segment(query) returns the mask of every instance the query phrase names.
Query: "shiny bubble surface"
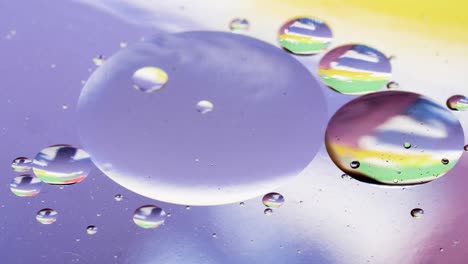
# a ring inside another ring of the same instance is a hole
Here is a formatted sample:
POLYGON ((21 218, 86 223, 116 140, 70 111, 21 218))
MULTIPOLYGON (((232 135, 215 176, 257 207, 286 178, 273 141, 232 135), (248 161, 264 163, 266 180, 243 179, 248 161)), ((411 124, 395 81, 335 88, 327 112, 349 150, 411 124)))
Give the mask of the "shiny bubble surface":
POLYGON ((250 26, 250 24, 248 20, 244 18, 236 18, 230 21, 232 22, 229 23, 229 27, 231 31, 236 33, 243 32, 249 30, 250 26))
POLYGON ((362 96, 348 103, 338 110, 329 122, 326 134, 326 144, 327 150, 334 163, 342 170, 356 179, 371 183, 394 185, 418 184, 431 181, 443 175, 455 165, 463 152, 459 146, 463 145, 464 139, 463 129, 455 116, 448 110, 425 97, 414 93, 398 91, 386 91, 362 96), (350 168, 349 164, 358 159, 361 165, 355 169, 350 168), (409 142, 417 147, 403 148, 401 142, 409 142), (443 164, 445 159, 450 160, 448 164, 443 164))
POLYGON ((36 219, 39 223, 47 225, 56 222, 58 214, 55 210, 49 208, 45 208, 37 212, 36 217, 36 219))
POLYGON ((284 204, 285 200, 283 196, 283 195, 280 194, 275 192, 265 194, 262 200, 263 204, 268 207, 272 208, 276 208, 280 207, 284 204))
POLYGON ((143 67, 135 71, 132 77, 133 83, 134 83, 133 87, 138 90, 147 93, 151 93, 160 90, 168 82, 169 78, 166 72, 162 69, 155 67, 150 66, 146 67, 143 67))
POLYGON ((21 175, 16 177, 15 177, 10 184, 10 188, 13 193, 17 196, 22 197, 30 197, 35 196, 39 194, 42 188, 43 183, 41 180, 34 176, 30 175, 21 175))
POLYGON ((166 212, 157 206, 151 205, 146 205, 136 209, 133 215, 133 220, 135 224, 143 228, 155 228, 159 227, 164 224, 166 216, 166 212))
POLYGON ((209 112, 213 111, 214 105, 210 101, 202 100, 203 101, 199 101, 196 106, 197 111, 203 114, 205 114, 209 112))
POLYGON ((399 87, 399 83, 395 82, 396 81, 392 81, 387 83, 387 88, 390 89, 398 89, 399 87))
POLYGON ((96 234, 98 230, 98 228, 96 226, 92 225, 91 225, 87 227, 86 230, 87 234, 92 235, 96 234))
POLYGON ((273 210, 271 208, 267 208, 264 210, 264 214, 268 216, 272 215, 273 214, 273 210))
POLYGON ((468 145, 465 145, 464 148, 465 151, 468 151, 468 145))
POLYGON ((412 209, 410 213, 413 218, 419 218, 423 217, 424 213, 424 210, 420 208, 414 208, 416 209, 412 209))
POLYGON ((318 74, 324 83, 332 89, 340 93, 347 94, 363 94, 373 92, 378 90, 386 85, 391 75, 391 65, 387 57, 381 52, 369 46, 357 44, 351 44, 338 47, 328 52, 323 57, 320 61, 318 69, 318 74))
POLYGON ((114 196, 114 200, 117 201, 122 201, 123 199, 123 195, 119 194, 118 194, 114 196))
POLYGON ((137 193, 157 200, 185 205, 215 205, 244 201, 272 191, 299 174, 312 160, 321 144, 327 114, 324 96, 321 91, 320 85, 303 65, 283 51, 267 43, 239 34, 200 31, 158 36, 120 50, 95 71, 82 91, 78 106, 79 130, 81 142, 99 169, 122 186, 137 193), (140 67, 156 64, 165 69, 177 69, 171 72, 171 80, 157 93, 147 96, 127 88, 132 85, 131 75, 140 67), (202 100, 209 100, 215 104, 215 110, 204 115, 195 110, 196 103, 202 100), (141 157, 151 157, 151 162, 146 161, 141 157), (248 60, 256 63, 246 63, 244 57, 248 60), (206 78, 207 71, 212 78, 206 78))
POLYGON ((84 150, 68 145, 60 144, 62 145, 56 145, 45 148, 37 154, 33 161, 33 171, 35 175, 45 183, 56 185, 65 185, 74 184, 80 182, 86 178, 91 168, 92 163, 88 154, 84 150))
POLYGON ((300 18, 295 18, 285 23, 280 29, 278 33, 278 41, 283 48, 295 54, 310 55, 319 53, 328 48, 331 43, 333 36, 331 29, 326 23, 319 19, 310 17, 302 17, 300 18))
POLYGON ((468 99, 466 96, 460 95, 455 95, 448 98, 447 103, 448 108, 455 111, 463 111, 468 110, 468 99))
POLYGON ((32 164, 32 160, 26 157, 18 157, 12 161, 12 169, 17 172, 27 172, 32 169, 31 168, 32 164))

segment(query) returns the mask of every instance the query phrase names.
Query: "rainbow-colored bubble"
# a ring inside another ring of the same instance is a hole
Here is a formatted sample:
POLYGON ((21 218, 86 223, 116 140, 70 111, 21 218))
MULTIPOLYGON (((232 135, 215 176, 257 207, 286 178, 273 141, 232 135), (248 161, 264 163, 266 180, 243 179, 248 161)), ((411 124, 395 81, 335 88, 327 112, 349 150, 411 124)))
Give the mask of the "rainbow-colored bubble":
POLYGON ((283 196, 283 195, 280 194, 275 192, 265 194, 262 200, 263 204, 267 207, 272 208, 276 208, 280 207, 284 204, 285 200, 283 196))
POLYGON ((306 55, 310 55, 319 53, 327 49, 331 43, 333 36, 332 31, 326 23, 316 18, 310 17, 302 17, 300 18, 295 18, 283 24, 278 33, 278 41, 283 48, 295 54, 306 55))
POLYGON ((13 193, 17 196, 22 197, 31 197, 35 196, 39 194, 42 188, 43 183, 41 180, 34 176, 30 175, 22 175, 15 177, 10 184, 10 188, 12 192, 13 193))
POLYGON ((160 90, 168 82, 169 78, 167 74, 164 70, 157 67, 149 66, 140 68, 133 73, 132 79, 134 84, 134 88, 140 91, 147 93, 151 93, 160 90))
POLYGON ((18 157, 12 161, 12 169, 17 172, 21 172, 21 173, 29 171, 31 169, 32 161, 32 160, 26 157, 18 157))
POLYGON ((133 215, 133 220, 135 224, 143 228, 155 228, 159 227, 164 224, 166 215, 165 211, 160 208, 160 207, 152 205, 146 205, 140 207, 136 209, 133 215))
POLYGON ((365 45, 355 44, 350 44, 335 48, 328 52, 320 61, 318 69, 318 74, 323 82, 332 89, 340 93, 347 94, 363 94, 373 92, 378 90, 386 85, 391 75, 391 65, 387 57, 381 52, 375 49, 365 45))
POLYGON ((455 95, 448 98, 447 103, 448 108, 455 111, 463 111, 468 110, 468 99, 466 96, 460 95, 455 95))
POLYGON ((36 217, 36 219, 39 223, 47 225, 56 222, 58 214, 57 211, 54 210, 49 208, 45 208, 37 212, 36 217))
POLYGON ((229 27, 231 31, 237 33, 241 32, 246 31, 249 29, 250 25, 249 21, 247 19, 243 18, 236 18, 230 21, 232 22, 229 23, 229 27))

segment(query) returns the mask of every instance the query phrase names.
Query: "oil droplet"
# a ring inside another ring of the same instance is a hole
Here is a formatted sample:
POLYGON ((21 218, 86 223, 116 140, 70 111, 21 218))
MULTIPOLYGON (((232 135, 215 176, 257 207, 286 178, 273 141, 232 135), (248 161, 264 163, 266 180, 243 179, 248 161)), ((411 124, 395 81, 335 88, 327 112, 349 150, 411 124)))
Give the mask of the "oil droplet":
POLYGON ((28 175, 22 175, 14 178, 10 184, 10 188, 12 192, 16 195, 20 197, 31 197, 35 196, 39 194, 42 188, 43 183, 41 180, 34 176, 28 175))
POLYGON ((244 18, 236 18, 230 21, 229 27, 231 31, 237 33, 244 32, 249 30, 250 24, 248 20, 244 18))
POLYGON ((116 194, 114 197, 115 201, 118 201, 119 202, 123 200, 123 195, 119 194, 116 194))
POLYGON ((412 146, 411 143, 407 142, 406 142, 405 141, 404 146, 406 149, 412 148, 410 147, 412 146))
POLYGON ((65 185, 74 184, 80 182, 86 178, 91 168, 91 162, 90 157, 84 150, 68 145, 56 145, 45 148, 37 154, 33 161, 33 171, 35 175, 45 183, 56 185, 65 185))
POLYGON ((391 81, 387 83, 387 88, 390 89, 398 89, 399 87, 399 83, 398 83, 394 81, 391 81))
POLYGON ((332 89, 340 93, 347 94, 362 94, 374 92, 385 86, 391 75, 391 66, 389 61, 383 53, 371 47, 364 45, 359 45, 351 44, 338 47, 328 52, 323 57, 320 61, 318 69, 318 74, 323 82, 332 89))
POLYGON ((96 226, 92 225, 91 225, 87 227, 86 230, 87 234, 92 235, 96 234, 98 230, 98 228, 96 226))
POLYGON ((452 110, 457 111, 461 111, 468 110, 468 99, 466 96, 460 95, 455 95, 448 98, 447 103, 447 107, 452 110))
POLYGON ((288 51, 295 54, 310 55, 319 53, 327 49, 331 43, 333 36, 331 29, 327 24, 319 19, 310 17, 301 17, 299 18, 295 18, 283 24, 278 33, 278 40, 281 46, 288 51))
POLYGON ((449 164, 449 160, 446 158, 444 158, 441 160, 442 164, 446 165, 449 164))
POLYGON ((202 100, 203 101, 199 101, 196 106, 196 110, 201 113, 204 114, 212 111, 214 106, 213 105, 210 101, 202 100))
POLYGON ((136 209, 133 215, 133 220, 135 224, 143 228, 155 228, 159 227, 164 224, 165 220, 166 214, 162 209, 157 206, 151 205, 146 205, 140 207, 136 209))
POLYGON ((465 144, 462 126, 453 113, 446 108, 421 95, 403 91, 383 91, 369 94, 359 97, 349 102, 339 109, 330 120, 326 131, 325 140, 327 150, 331 159, 343 172, 360 181, 373 184, 396 185, 407 185, 422 184, 436 179, 448 172, 458 161, 464 150, 459 147, 465 144), (359 170, 354 170, 350 163, 358 159, 360 164, 359 170), (403 147, 405 142, 412 143, 411 149, 416 151, 409 151, 403 147), (444 165, 440 162, 442 158, 448 159, 451 163, 444 165), (368 113, 367 109, 372 109, 372 115, 368 113), (395 184, 394 179, 400 180, 395 184))
POLYGON ((264 196, 262 200, 263 204, 268 207, 272 208, 276 208, 280 207, 284 204, 285 200, 283 196, 283 195, 280 194, 275 192, 272 192, 265 195, 264 196))
POLYGON ((411 216, 414 218, 421 218, 424 214, 424 213, 423 209, 419 208, 413 208, 415 209, 411 210, 411 216))
POLYGON ((32 160, 26 157, 18 157, 12 161, 12 169, 17 172, 26 172, 30 170, 32 165, 32 160))
POLYGON ((134 83, 134 88, 140 91, 147 93, 151 93, 160 90, 168 81, 168 76, 166 72, 160 68, 148 66, 141 68, 134 72, 132 79, 134 83))
POLYGON ((356 169, 360 167, 360 162, 358 161, 353 161, 350 163, 350 167, 354 169, 356 169))
POLYGON ((105 63, 105 59, 103 55, 98 55, 100 56, 97 56, 92 59, 94 64, 96 65, 94 66, 101 66, 105 63))
POLYGON ((49 208, 45 208, 37 212, 36 219, 39 223, 44 224, 50 224, 54 223, 57 219, 57 217, 58 213, 54 210, 49 208))
POLYGON ((267 208, 264 210, 264 214, 268 216, 272 215, 273 214, 273 210, 271 208, 267 208))

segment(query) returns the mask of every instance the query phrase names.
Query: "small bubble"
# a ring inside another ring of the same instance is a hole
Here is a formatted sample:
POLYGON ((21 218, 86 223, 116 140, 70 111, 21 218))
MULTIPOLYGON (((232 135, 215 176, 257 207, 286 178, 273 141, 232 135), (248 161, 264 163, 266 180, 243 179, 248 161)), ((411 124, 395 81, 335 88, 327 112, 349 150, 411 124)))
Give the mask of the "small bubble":
POLYGON ((66 104, 63 104, 62 107, 63 110, 66 110, 70 107, 66 104))
POLYGON ((41 180, 34 176, 28 175, 22 175, 15 177, 10 184, 10 188, 12 192, 13 193, 17 196, 22 197, 31 197, 35 196, 39 194, 42 188, 43 183, 41 180))
POLYGON ((449 160, 446 158, 444 158, 441 160, 442 164, 446 165, 449 164, 449 160))
POLYGON ((192 208, 190 206, 186 206, 185 208, 186 210, 190 210, 192 208))
POLYGON ((439 251, 442 252, 444 251, 444 248, 439 248, 439 251))
POLYGON ((400 181, 398 179, 394 179, 393 181, 394 183, 398 183, 400 181))
POLYGON ((262 200, 263 204, 268 207, 275 208, 281 207, 284 204, 285 200, 283 196, 283 195, 280 194, 275 192, 265 194, 262 200))
POLYGON ((212 236, 213 238, 217 238, 217 234, 215 233, 213 233, 212 236))
POLYGON ((54 223, 57 219, 57 217, 58 213, 54 210, 49 208, 45 208, 37 212, 36 216, 36 220, 42 224, 44 224, 46 225, 54 223))
POLYGON ((355 169, 359 168, 360 164, 360 162, 358 161, 352 161, 350 164, 351 168, 355 169))
POLYGON ((122 41, 123 42, 120 42, 119 46, 121 47, 119 48, 123 48, 127 47, 127 43, 122 41))
POLYGON ((346 174, 342 174, 341 177, 343 179, 347 179, 350 177, 346 174))
POLYGON ((424 210, 420 208, 413 208, 415 209, 411 210, 411 216, 414 218, 421 218, 424 214, 424 210))
POLYGON ((120 194, 116 194, 114 197, 115 201, 119 201, 118 202, 122 201, 123 197, 124 196, 120 194))
POLYGON ((248 20, 244 18, 236 18, 230 21, 229 27, 232 32, 237 32, 235 33, 247 31, 249 29, 250 25, 248 20))
POLYGON ((171 213, 167 213, 167 217, 171 217, 171 213))
POLYGON ((391 82, 388 82, 386 86, 387 86, 388 89, 398 89, 399 87, 399 83, 398 83, 394 81, 389 81, 391 82))
POLYGON ((26 157, 18 157, 12 161, 12 165, 11 166, 14 171, 19 172, 26 172, 30 170, 33 162, 32 160, 26 157))
POLYGON ((468 110, 468 97, 461 95, 455 95, 449 98, 448 98, 446 103, 448 108, 455 111, 461 111, 468 110))
POLYGON ((166 215, 165 211, 160 208, 160 207, 152 205, 145 205, 147 206, 142 206, 136 209, 133 215, 133 220, 135 224, 143 228, 156 228, 164 224, 166 215))
POLYGON ((264 214, 268 216, 272 215, 273 214, 273 210, 270 208, 268 208, 264 210, 264 214))
POLYGON ((301 254, 303 252, 301 250, 297 250, 297 254, 301 254))
POLYGON ((96 226, 92 225, 91 225, 87 227, 86 230, 87 234, 92 235, 96 234, 98 230, 98 228, 96 226))
POLYGON ((203 114, 205 114, 212 111, 214 106, 210 101, 202 100, 197 103, 196 108, 197 111, 203 114))
POLYGON ((244 202, 240 202, 239 204, 241 207, 245 206, 245 203, 244 202))
POLYGON ((105 62, 106 61, 103 55, 99 55, 99 56, 94 57, 92 60, 96 67, 97 66, 102 66, 105 62))
POLYGON ((138 90, 147 93, 151 93, 159 90, 164 87, 164 86, 168 81, 168 76, 165 71, 161 69, 156 67, 149 66, 145 67, 139 69, 135 71, 132 77, 133 83, 134 83, 133 87, 138 90))
POLYGON ((468 151, 468 144, 464 146, 464 150, 467 151, 468 151))
POLYGON ((404 148, 408 149, 411 148, 412 144, 411 146, 411 143, 407 142, 404 143, 404 148))

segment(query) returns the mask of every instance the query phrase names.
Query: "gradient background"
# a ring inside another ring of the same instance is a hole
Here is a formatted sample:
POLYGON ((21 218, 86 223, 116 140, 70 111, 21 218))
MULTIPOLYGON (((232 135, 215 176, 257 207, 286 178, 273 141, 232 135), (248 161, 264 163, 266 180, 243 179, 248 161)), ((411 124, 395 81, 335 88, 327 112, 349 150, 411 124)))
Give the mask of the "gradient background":
MULTIPOLYGON (((424 94, 442 105, 450 95, 467 93, 468 29, 467 5, 454 0, 421 2, 355 0, 316 1, 223 1, 211 0, 201 1, 95 0, 75 1, 53 0, 0 0, 0 71, 2 78, 0 93, 1 107, 0 123, 1 151, 0 204, 0 263, 208 263, 372 263, 468 263, 468 234, 466 197, 468 154, 464 154, 457 166, 443 178, 425 185, 404 189, 385 189, 341 178, 341 172, 332 164, 324 147, 301 175, 278 190, 286 197, 286 204, 269 217, 264 216, 261 197, 246 201, 244 208, 237 204, 213 207, 193 207, 189 211, 183 206, 166 204, 148 199, 127 191, 95 169, 83 183, 62 189, 45 185, 41 194, 33 198, 19 198, 10 192, 9 183, 16 174, 10 169, 11 161, 18 156, 32 157, 45 146, 62 143, 80 145, 77 134, 75 106, 83 84, 95 68, 91 58, 101 54, 107 57, 119 50, 120 41, 132 43, 145 36, 158 32, 177 32, 196 29, 227 30, 229 21, 235 17, 247 17, 252 25, 248 34, 276 45, 276 32, 283 22, 299 15, 317 16, 328 22, 336 36, 330 48, 349 43, 365 43, 397 58, 392 61, 393 79, 400 83, 400 89, 424 94), (172 214, 163 227, 155 230, 145 230, 136 226, 130 218, 134 209, 145 204, 156 204, 172 214), (46 206, 59 211, 58 222, 48 226, 39 224, 35 219, 35 213, 46 206), (422 219, 411 219, 409 212, 415 207, 422 207, 426 213, 422 219), (86 234, 87 225, 95 225, 100 229, 94 237, 86 234), (115 202, 113 196, 118 193, 125 195, 123 202, 115 202), (63 104, 70 105, 66 111, 61 108, 63 104), (219 234, 215 240, 212 233, 219 234)), ((355 96, 340 95, 323 86, 330 114, 355 96)), ((314 74, 321 55, 309 57, 296 56, 314 74)), ((464 128, 468 129, 468 112, 455 112, 464 128)))

